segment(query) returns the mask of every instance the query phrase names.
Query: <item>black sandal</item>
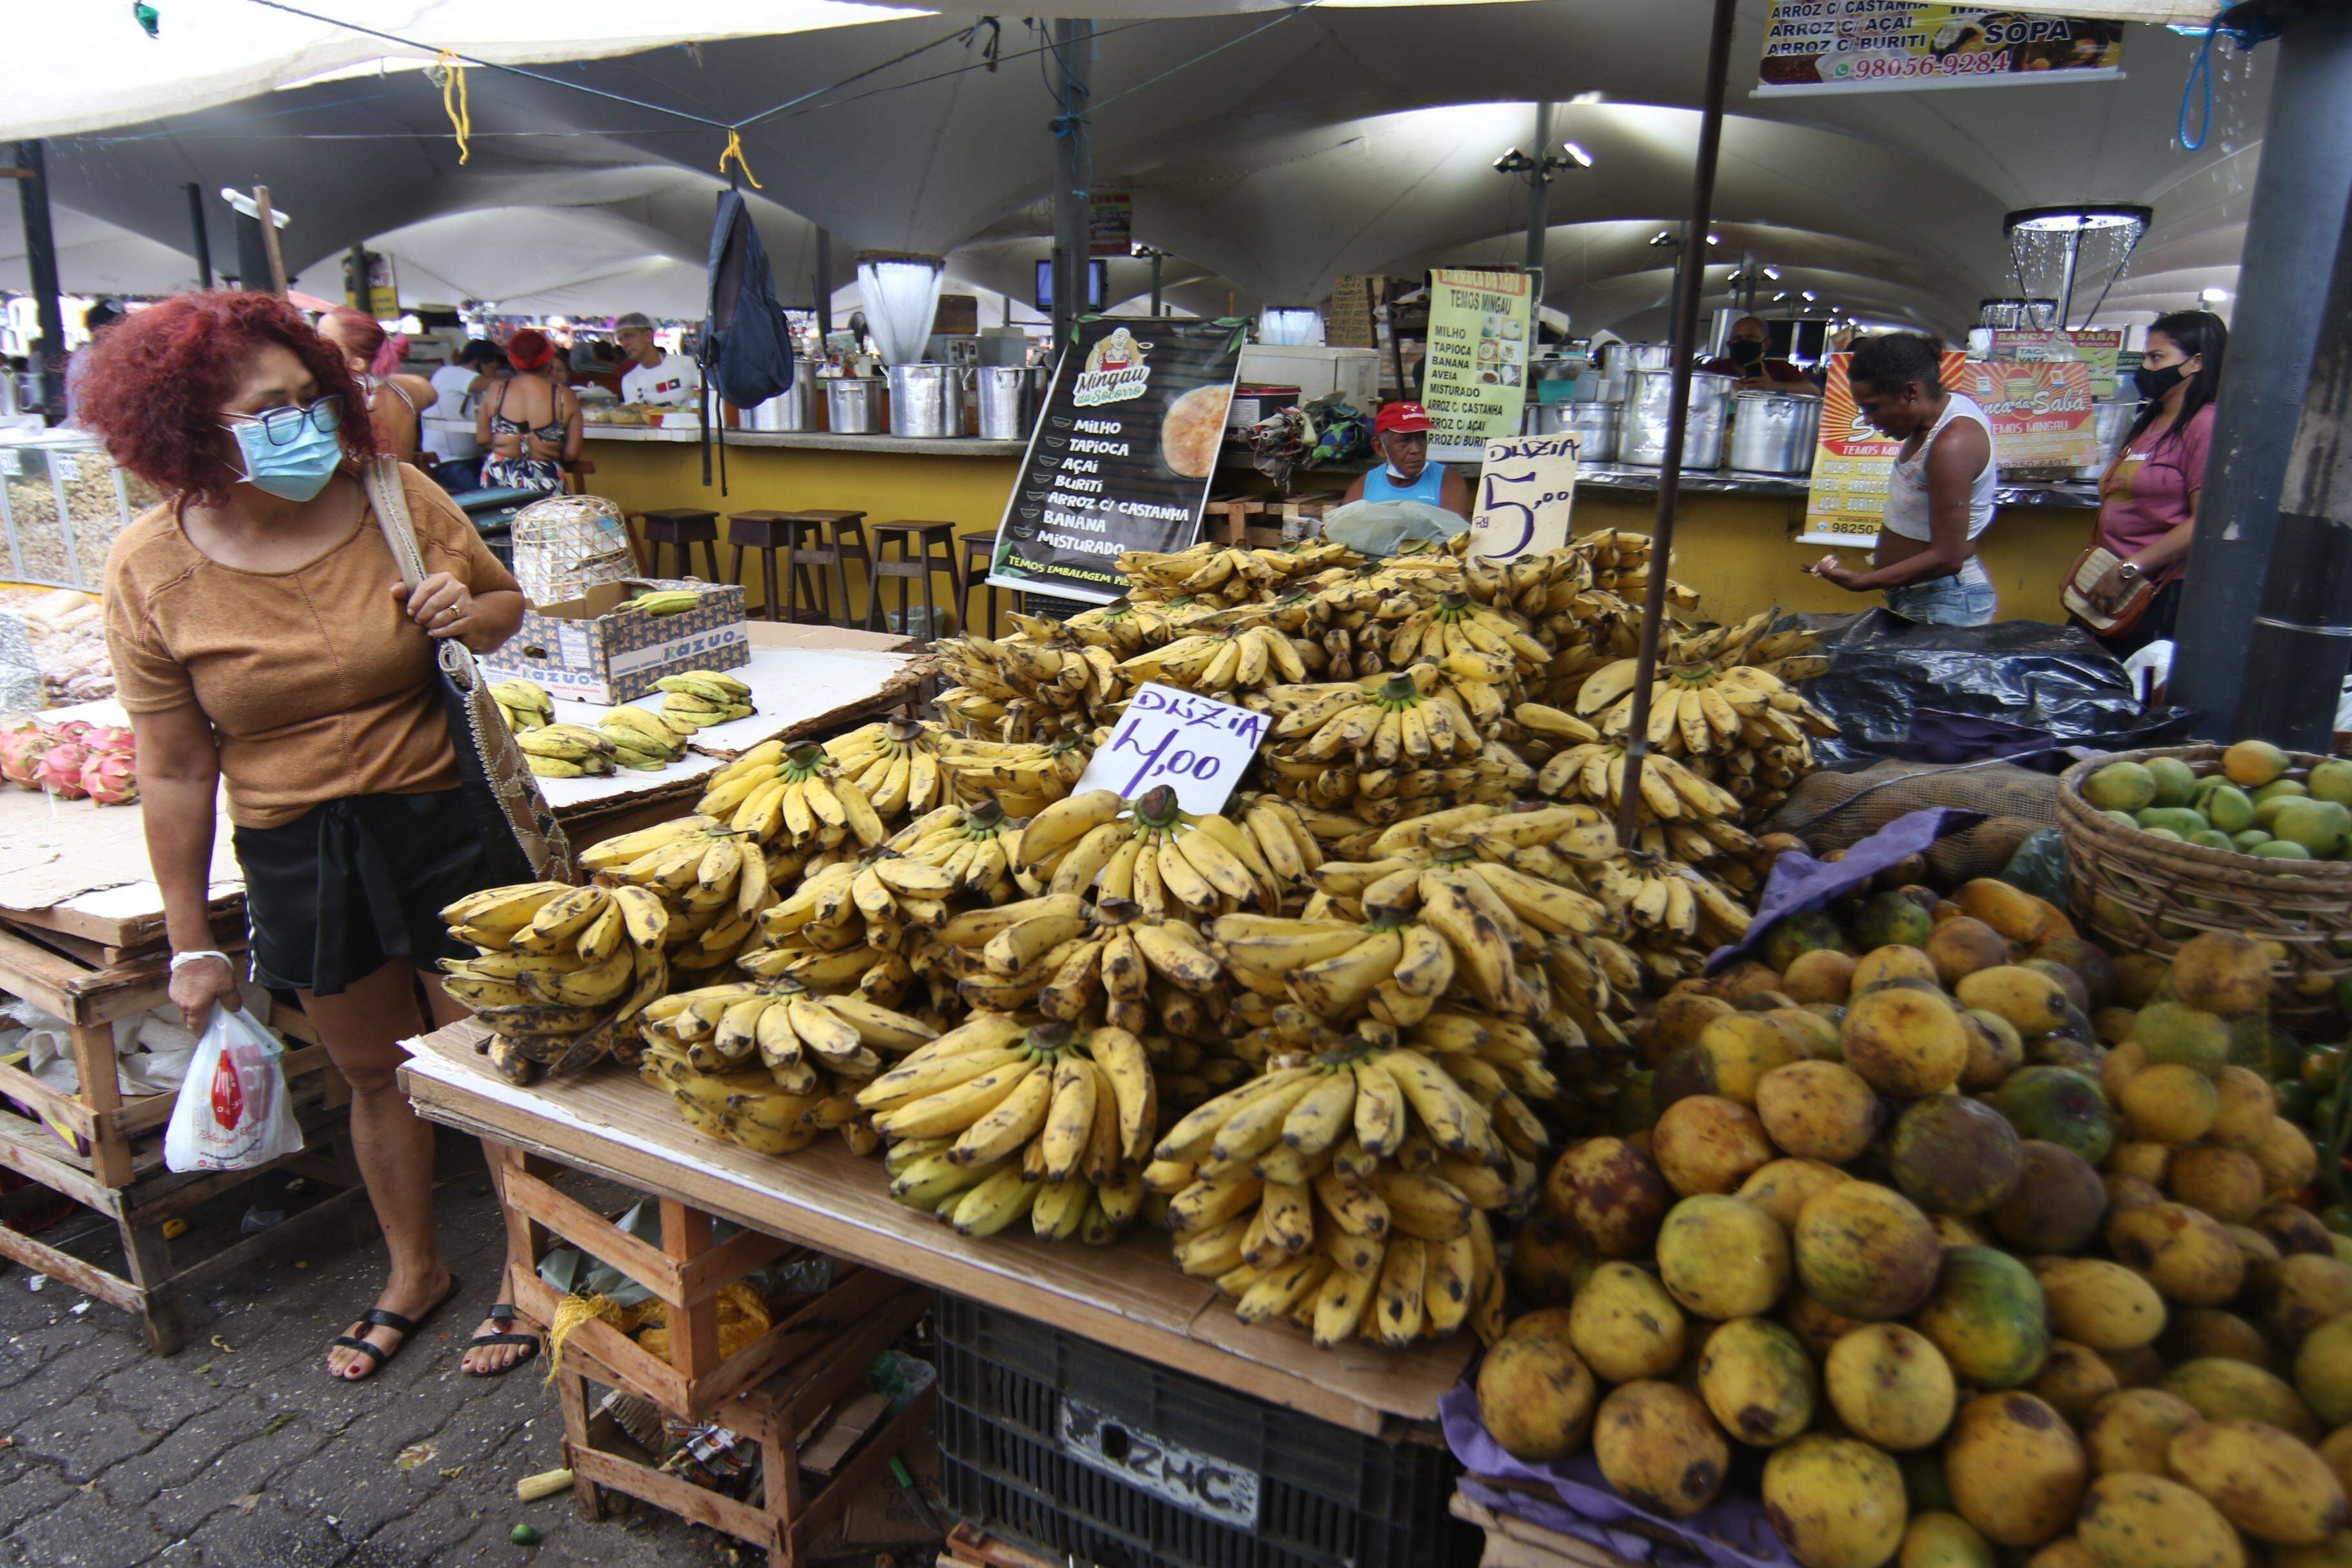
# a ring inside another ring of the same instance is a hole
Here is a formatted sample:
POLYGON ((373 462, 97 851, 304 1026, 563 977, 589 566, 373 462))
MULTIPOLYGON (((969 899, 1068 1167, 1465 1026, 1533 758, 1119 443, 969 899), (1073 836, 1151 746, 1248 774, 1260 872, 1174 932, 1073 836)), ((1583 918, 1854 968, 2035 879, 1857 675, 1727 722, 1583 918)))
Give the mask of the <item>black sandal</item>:
POLYGON ((359 1321, 365 1327, 384 1327, 394 1330, 403 1337, 388 1351, 360 1335, 345 1334, 335 1337, 330 1348, 343 1348, 363 1352, 372 1362, 365 1375, 354 1378, 342 1373, 330 1373, 341 1382, 368 1381, 404 1349, 414 1333, 458 1294, 462 1282, 452 1273, 448 1288, 439 1299, 414 1319, 379 1308, 370 1308, 359 1321))
MULTIPOLYGON (((539 1335, 509 1331, 476 1335, 467 1343, 467 1350, 509 1344, 525 1346, 525 1350, 511 1362, 502 1366, 480 1369, 467 1368, 468 1375, 482 1377, 501 1376, 534 1359, 541 1347, 539 1335)), ((517 1318, 516 1310, 511 1304, 495 1303, 485 1315, 490 1322, 509 1326, 517 1318)))

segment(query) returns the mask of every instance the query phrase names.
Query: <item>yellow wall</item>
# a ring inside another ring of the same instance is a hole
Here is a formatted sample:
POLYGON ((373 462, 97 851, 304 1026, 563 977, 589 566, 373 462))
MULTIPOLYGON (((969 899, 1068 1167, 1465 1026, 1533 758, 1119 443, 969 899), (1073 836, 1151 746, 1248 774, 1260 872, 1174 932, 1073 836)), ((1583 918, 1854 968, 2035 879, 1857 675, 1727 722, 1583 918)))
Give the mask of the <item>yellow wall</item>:
MULTIPOLYGON (((707 506, 720 510, 722 547, 728 510, 864 509, 872 521, 905 519, 950 521, 961 533, 994 530, 1018 472, 1015 458, 749 447, 728 449, 729 495, 701 487, 699 453, 692 444, 593 442, 589 452, 598 468, 590 488, 632 513, 666 507, 707 506)), ((1729 622, 1770 607, 1813 612, 1851 612, 1884 602, 1881 596, 1850 594, 1801 571, 1824 547, 1794 542, 1804 515, 1802 500, 1695 493, 1684 496, 1676 528, 1675 577, 1700 590, 1706 616, 1729 622)), ((2093 514, 2087 510, 2005 507, 1979 549, 1999 595, 2000 618, 2062 621, 2057 591, 2073 561, 2089 541, 2093 514)), ((1573 525, 1578 532, 1606 527, 1648 531, 1655 518, 1654 496, 1588 488, 1579 490, 1573 525)), ((747 555, 740 571, 756 607, 761 599, 757 560, 747 555)), ((850 574, 855 613, 863 616, 866 584, 853 565, 850 574)), ((933 586, 942 609, 952 600, 952 585, 940 574, 933 586)), ((898 590, 892 584, 885 605, 895 608, 898 590)))
MULTIPOLYGON (((815 510, 865 510, 868 521, 931 521, 952 522, 958 534, 994 531, 1018 473, 1016 458, 908 455, 729 446, 726 454, 728 492, 722 497, 717 485, 716 453, 711 488, 702 487, 699 447, 690 443, 590 441, 586 453, 597 466, 588 488, 633 514, 663 508, 708 507, 720 511, 720 570, 726 570, 728 511, 815 510)), ((763 602, 759 557, 747 552, 737 570, 755 611, 763 602)), ((963 620, 946 574, 934 574, 933 592, 940 608, 963 620)), ((853 563, 848 569, 854 619, 863 616, 866 605, 865 576, 853 563)), ((886 587, 884 609, 897 609, 900 584, 893 579, 886 587)), ((692 573, 703 571, 698 549, 692 573)), ((972 595, 984 607, 984 589, 972 595)), ((998 594, 1000 610, 1010 595, 998 594)))

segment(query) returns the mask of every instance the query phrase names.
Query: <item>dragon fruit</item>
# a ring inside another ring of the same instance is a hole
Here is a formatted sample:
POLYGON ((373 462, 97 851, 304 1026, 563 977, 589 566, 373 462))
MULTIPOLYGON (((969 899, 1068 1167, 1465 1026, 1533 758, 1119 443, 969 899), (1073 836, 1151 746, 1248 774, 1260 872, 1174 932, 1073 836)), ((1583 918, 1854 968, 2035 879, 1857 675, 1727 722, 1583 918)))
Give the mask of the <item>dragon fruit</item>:
POLYGON ((60 721, 50 727, 47 732, 56 740, 79 742, 97 727, 85 721, 69 720, 60 721))
POLYGON ((88 752, 79 774, 80 788, 100 806, 130 804, 138 799, 139 791, 134 761, 127 752, 106 750, 88 752))
POLYGON ((65 799, 81 799, 87 794, 80 781, 88 753, 83 747, 72 741, 62 741, 51 745, 41 756, 33 774, 36 785, 65 799))
POLYGON ((0 733, 0 776, 26 790, 38 789, 33 775, 43 752, 54 743, 53 738, 33 722, 26 721, 0 733))
POLYGON ((129 756, 135 756, 136 743, 135 732, 127 727, 100 726, 91 728, 78 737, 62 737, 76 740, 89 751, 101 752, 117 752, 129 756))

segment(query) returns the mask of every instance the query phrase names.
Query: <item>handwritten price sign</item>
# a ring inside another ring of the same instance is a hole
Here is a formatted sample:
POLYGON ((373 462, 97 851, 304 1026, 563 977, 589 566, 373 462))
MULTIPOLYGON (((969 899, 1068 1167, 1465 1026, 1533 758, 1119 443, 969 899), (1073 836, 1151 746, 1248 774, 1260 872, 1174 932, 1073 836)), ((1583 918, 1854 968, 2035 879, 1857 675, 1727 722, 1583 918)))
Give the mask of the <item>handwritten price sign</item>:
POLYGON ((1482 561, 1497 563, 1564 546, 1568 539, 1576 475, 1577 437, 1568 434, 1490 438, 1486 445, 1471 522, 1473 535, 1470 554, 1482 561))
POLYGON ((1221 810, 1258 747, 1271 721, 1268 715, 1156 684, 1146 684, 1135 692, 1108 742, 1092 758, 1075 792, 1110 788, 1131 801, 1159 784, 1171 787, 1182 810, 1198 815, 1221 810))

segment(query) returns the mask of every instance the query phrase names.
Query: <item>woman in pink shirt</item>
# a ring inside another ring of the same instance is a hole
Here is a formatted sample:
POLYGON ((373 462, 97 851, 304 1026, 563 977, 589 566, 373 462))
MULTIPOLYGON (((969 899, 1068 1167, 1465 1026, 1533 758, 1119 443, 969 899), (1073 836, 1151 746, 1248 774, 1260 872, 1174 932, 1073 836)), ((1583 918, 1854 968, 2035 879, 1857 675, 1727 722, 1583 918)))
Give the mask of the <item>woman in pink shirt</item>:
POLYGON ((2089 596, 2101 610, 2111 610, 2143 581, 2158 584, 2155 597, 2136 621, 2099 639, 2120 658, 2172 633, 2210 447, 2228 330, 2218 317, 2201 310, 2164 315, 2150 327, 2136 383, 2146 401, 2118 455, 2102 479, 2095 542, 2120 559, 2093 587, 2089 596))

